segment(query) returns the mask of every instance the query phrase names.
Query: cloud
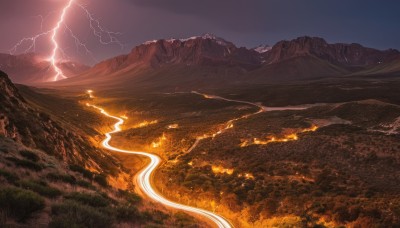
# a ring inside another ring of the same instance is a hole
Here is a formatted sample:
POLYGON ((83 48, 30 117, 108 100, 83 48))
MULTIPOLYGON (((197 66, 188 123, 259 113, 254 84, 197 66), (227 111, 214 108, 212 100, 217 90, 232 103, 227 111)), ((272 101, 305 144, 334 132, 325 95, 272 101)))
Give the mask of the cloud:
POLYGON ((203 0, 199 1, 175 0, 170 0, 166 1, 160 0, 132 0, 131 3, 139 7, 150 8, 169 12, 178 15, 190 15, 201 19, 210 23, 214 23, 221 28, 226 29, 243 32, 252 32, 259 31, 265 28, 264 25, 266 21, 269 17, 268 13, 269 9, 269 2, 262 0, 254 0, 250 1, 246 0, 203 0))

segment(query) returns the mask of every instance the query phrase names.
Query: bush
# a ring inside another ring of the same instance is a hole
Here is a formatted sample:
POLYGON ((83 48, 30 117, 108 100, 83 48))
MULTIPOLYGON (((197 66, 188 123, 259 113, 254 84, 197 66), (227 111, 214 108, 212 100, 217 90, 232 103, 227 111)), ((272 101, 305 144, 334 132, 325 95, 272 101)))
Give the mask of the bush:
POLYGON ((99 184, 99 185, 104 187, 108 187, 107 177, 105 175, 101 174, 100 175, 96 175, 94 178, 94 181, 99 184))
POLYGON ((74 192, 64 197, 67 199, 68 199, 88 205, 94 207, 105 207, 109 205, 110 204, 109 200, 108 200, 102 196, 101 196, 97 194, 90 194, 86 193, 74 192))
POLYGON ((82 180, 78 180, 77 182, 77 186, 78 185, 85 188, 90 189, 95 189, 93 185, 89 182, 82 180))
POLYGON ((30 180, 22 180, 24 181, 19 181, 18 184, 21 187, 26 189, 31 190, 43 196, 51 198, 55 198, 61 195, 62 193, 59 189, 48 186, 47 183, 43 182, 34 181, 30 180))
POLYGON ((129 203, 134 204, 135 204, 141 201, 141 197, 138 195, 134 193, 132 193, 128 191, 119 189, 118 192, 120 197, 122 197, 126 199, 129 203))
POLYGON ((117 221, 128 222, 138 223, 139 222, 142 220, 142 217, 140 213, 137 208, 131 205, 124 205, 120 206, 115 209, 116 213, 116 217, 117 221))
POLYGON ((19 180, 19 177, 14 174, 4 170, 0 169, 0 176, 4 177, 9 183, 14 183, 19 180))
POLYGON ((35 193, 31 191, 24 190, 19 188, 10 187, 8 188, 4 188, 0 190, 0 208, 12 217, 16 218, 17 220, 22 222, 29 218, 34 212, 41 210, 45 207, 44 199, 35 193))
POLYGON ((82 227, 90 227, 103 228, 112 227, 113 221, 114 223, 114 218, 109 215, 109 213, 105 213, 99 210, 89 206, 80 204, 77 202, 71 201, 67 201, 62 204, 52 206, 53 219, 48 226, 51 228, 59 228, 82 227))
POLYGON ((77 184, 77 181, 75 177, 71 175, 66 174, 52 173, 48 173, 46 177, 50 180, 53 181, 59 181, 73 185, 77 184))
POLYGON ((36 171, 40 171, 44 168, 42 166, 34 162, 27 160, 21 160, 17 158, 13 157, 7 157, 6 159, 13 162, 16 166, 30 169, 36 171))
POLYGON ((20 153, 20 155, 27 159, 32 161, 35 162, 39 161, 40 159, 38 155, 30 151, 26 150, 22 150, 18 153, 20 153))
POLYGON ((192 217, 185 213, 181 212, 176 212, 178 213, 174 214, 175 219, 175 223, 180 227, 187 227, 195 223, 195 222, 192 217))
POLYGON ((86 178, 90 179, 90 181, 93 177, 93 173, 78 165, 71 165, 69 166, 70 170, 80 173, 86 178))

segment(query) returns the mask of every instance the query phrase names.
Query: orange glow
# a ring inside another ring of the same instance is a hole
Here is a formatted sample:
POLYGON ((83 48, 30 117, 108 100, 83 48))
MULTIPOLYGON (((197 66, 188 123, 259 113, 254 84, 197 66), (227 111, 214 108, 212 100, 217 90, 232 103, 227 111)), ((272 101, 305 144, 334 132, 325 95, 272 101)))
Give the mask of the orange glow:
POLYGON ((93 99, 94 98, 96 97, 93 95, 94 91, 92 90, 88 90, 86 91, 89 96, 89 98, 93 99))
MULTIPOLYGON (((154 200, 169 207, 182 210, 204 216, 205 217, 215 223, 217 227, 224 228, 230 228, 232 227, 228 221, 222 217, 212 212, 199 208, 188 206, 171 201, 165 198, 156 191, 153 188, 151 179, 154 175, 154 170, 159 166, 161 162, 161 158, 156 155, 146 152, 134 151, 126 150, 114 147, 109 144, 112 138, 112 134, 122 131, 120 126, 124 124, 124 119, 112 115, 106 112, 103 108, 87 103, 88 106, 98 110, 104 115, 117 121, 114 125, 113 130, 105 134, 105 138, 102 142, 103 147, 112 151, 127 154, 138 155, 147 157, 150 159, 150 163, 137 174, 135 183, 138 183, 143 192, 149 197, 154 200)), ((165 134, 159 138, 162 140, 166 139, 165 134)))
POLYGON ((120 117, 127 120, 129 118, 125 115, 123 115, 121 116, 120 117))
POLYGON ((254 176, 250 173, 245 173, 244 176, 246 179, 254 179, 254 176))
POLYGON ((212 169, 212 171, 216 174, 225 174, 232 175, 234 171, 234 169, 231 169, 225 168, 221 166, 214 166, 213 164, 212 169))
POLYGON ((293 133, 285 135, 282 137, 278 137, 274 136, 270 137, 265 140, 262 140, 254 137, 252 142, 250 142, 247 140, 243 141, 240 145, 240 147, 246 147, 250 145, 264 145, 275 142, 284 142, 295 141, 299 139, 298 133, 313 132, 317 130, 318 128, 318 126, 314 125, 312 127, 304 129, 301 130, 296 133, 293 133))
POLYGON ((314 125, 313 126, 307 129, 305 129, 301 132, 311 132, 309 131, 313 132, 317 130, 318 128, 318 126, 314 125))
POLYGON ((154 120, 152 121, 144 121, 133 126, 132 128, 140 128, 155 124, 159 123, 158 122, 158 120, 154 120))
POLYGON ((249 145, 249 142, 247 140, 243 141, 240 145, 240 147, 245 147, 249 145))
POLYGON ((175 129, 179 128, 179 125, 177 124, 172 124, 170 125, 169 126, 168 124, 167 129, 175 129))
POLYGON ((164 141, 167 140, 167 139, 164 133, 163 134, 159 139, 157 142, 152 142, 152 144, 151 144, 153 148, 157 148, 162 146, 164 141))

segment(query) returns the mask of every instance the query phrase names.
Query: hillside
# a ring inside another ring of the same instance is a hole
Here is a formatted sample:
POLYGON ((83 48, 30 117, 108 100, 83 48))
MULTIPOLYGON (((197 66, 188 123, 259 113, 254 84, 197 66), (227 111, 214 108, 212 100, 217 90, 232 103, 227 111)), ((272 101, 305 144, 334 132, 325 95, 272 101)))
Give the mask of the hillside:
POLYGON ((108 153, 92 145, 96 139, 90 137, 100 134, 93 123, 102 121, 87 113, 72 102, 53 95, 40 94, 30 88, 22 86, 23 93, 28 99, 24 98, 10 81, 5 73, 0 72, 0 182, 0 227, 125 227, 158 226, 162 224, 170 226, 191 226, 202 223, 183 213, 168 212, 165 208, 156 207, 143 201, 140 196, 133 193, 134 187, 129 171, 121 165, 120 161, 108 153), (80 124, 74 116, 77 111, 89 124, 84 126, 80 124), (65 109, 67 104, 71 109, 65 109))
POLYGON ((132 49, 130 53, 105 60, 77 77, 44 86, 62 86, 73 87, 80 86, 109 87, 121 89, 158 89, 162 88, 168 90, 228 87, 234 85, 246 84, 287 83, 307 80, 332 78, 345 76, 372 69, 376 67, 389 68, 400 57, 400 52, 392 49, 383 51, 365 47, 359 44, 329 44, 324 39, 316 37, 301 37, 288 41, 280 41, 272 47, 262 46, 253 49, 239 48, 230 42, 212 35, 207 35, 181 39, 156 40, 146 42, 132 49))
POLYGON ((28 147, 39 149, 66 162, 83 164, 83 165, 95 168, 107 170, 106 166, 114 167, 108 162, 114 160, 106 155, 104 160, 99 159, 98 153, 103 153, 91 145, 88 138, 78 134, 74 131, 69 130, 60 124, 52 120, 50 116, 43 112, 39 112, 32 108, 20 94, 17 89, 3 72, 0 72, 0 91, 1 89, 0 100, 1 104, 0 111, 1 120, 0 125, 0 135, 14 140, 28 147))
POLYGON ((374 67, 361 71, 355 73, 352 75, 365 76, 372 76, 385 77, 390 76, 388 77, 399 76, 400 74, 400 58, 396 58, 396 59, 390 62, 386 63, 382 63, 374 67))

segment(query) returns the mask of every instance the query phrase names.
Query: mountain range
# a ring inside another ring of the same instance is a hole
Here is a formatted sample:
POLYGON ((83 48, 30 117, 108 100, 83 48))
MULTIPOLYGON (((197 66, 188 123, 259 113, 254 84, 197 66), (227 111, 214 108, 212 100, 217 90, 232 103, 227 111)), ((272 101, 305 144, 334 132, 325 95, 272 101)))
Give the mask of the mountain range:
MULTIPOLYGON (((19 55, 3 54, 0 53, 0 70, 7 72, 11 79, 14 83, 29 84, 34 84, 42 82, 51 81, 53 76, 55 75, 55 71, 51 66, 50 62, 42 57, 34 53, 28 53, 19 55)), ((58 64, 58 66, 63 72, 67 77, 72 77, 80 74, 86 70, 87 70, 91 67, 76 62, 70 61, 66 61, 58 64)))
MULTIPOLYGON (((250 83, 287 82, 319 78, 348 76, 353 75, 397 75, 400 71, 400 51, 393 49, 381 50, 365 47, 359 44, 346 44, 342 43, 330 44, 321 38, 304 36, 288 41, 281 41, 271 47, 262 45, 251 49, 239 47, 228 41, 210 34, 183 39, 164 39, 148 41, 133 48, 130 53, 105 60, 89 68, 82 64, 67 62, 60 65, 63 70, 71 78, 55 83, 59 85, 102 85, 117 84, 126 85, 127 81, 145 86, 150 86, 154 84, 161 86, 177 86, 181 83, 199 86, 203 84, 250 83)), ((8 73, 14 82, 27 84, 42 82, 49 73, 49 63, 35 60, 36 56, 32 54, 17 56, 6 55, 2 54, 0 58, 1 69, 8 73)))

